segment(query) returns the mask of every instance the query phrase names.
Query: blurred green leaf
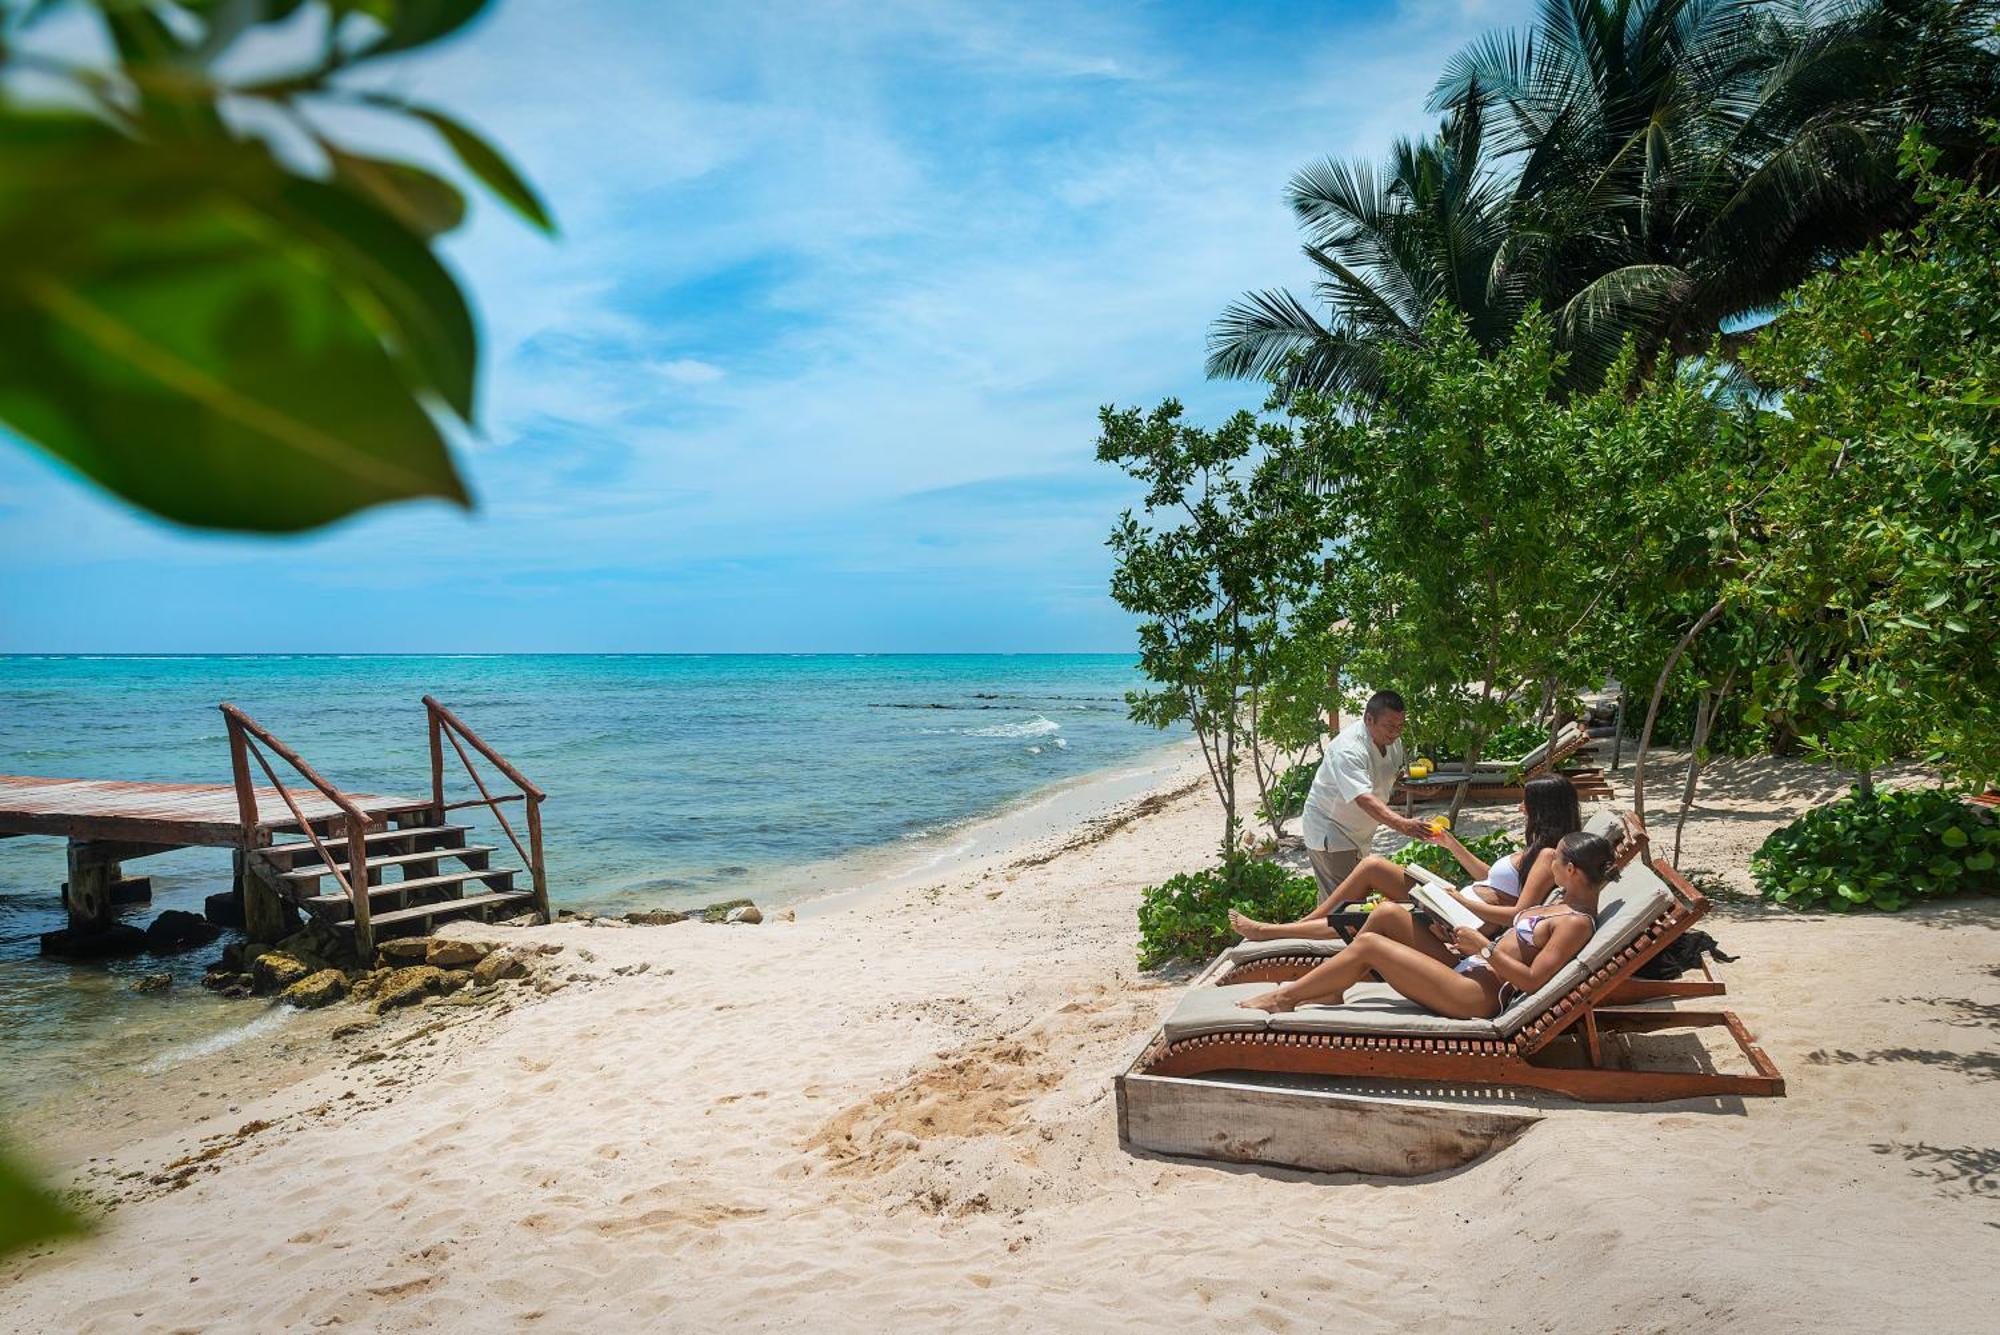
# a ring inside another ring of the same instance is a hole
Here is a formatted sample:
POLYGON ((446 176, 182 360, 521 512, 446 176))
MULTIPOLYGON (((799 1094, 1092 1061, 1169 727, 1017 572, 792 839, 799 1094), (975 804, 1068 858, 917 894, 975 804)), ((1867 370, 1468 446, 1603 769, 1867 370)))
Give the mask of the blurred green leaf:
MULTIPOLYGON (((330 272, 328 255, 242 201, 250 197, 313 214, 331 238, 354 248, 382 238, 356 219, 363 205, 342 211, 255 151, 185 159, 75 117, 5 114, 0 125, 10 151, 0 155, 0 421, 108 488, 161 516, 196 525, 287 532, 328 522, 370 504, 422 496, 466 500, 442 438, 380 337, 384 325, 408 341, 401 354, 418 365, 442 364, 451 353, 450 312, 423 305, 438 296, 393 248, 361 276, 330 272), (376 297, 372 320, 351 300, 342 278, 376 297)), ((465 377, 452 377, 449 392, 469 401, 465 377)))
POLYGON ((449 182, 414 164, 350 153, 322 139, 321 146, 326 153, 337 180, 374 201, 417 234, 431 239, 461 226, 467 209, 463 194, 449 182))
POLYGON ((90 1231, 87 1223, 39 1187, 29 1173, 4 1154, 0 1154, 0 1257, 42 1242, 82 1235, 90 1231))
POLYGON ((476 18, 486 7, 488 0, 361 0, 352 7, 376 18, 386 28, 383 37, 366 50, 369 55, 389 54, 427 44, 449 35, 476 18))
POLYGON ((382 321, 398 355, 412 362, 412 389, 433 389, 463 419, 471 420, 478 344, 471 316, 454 281, 422 241, 389 216, 344 190, 296 177, 279 177, 255 196, 272 217, 337 261, 340 277, 359 284, 380 303, 382 321))
POLYGON ((384 105, 398 106, 429 124, 440 134, 465 167, 469 171, 525 219, 544 232, 554 234, 555 225, 542 202, 530 186, 493 146, 466 127, 437 110, 391 102, 384 105))

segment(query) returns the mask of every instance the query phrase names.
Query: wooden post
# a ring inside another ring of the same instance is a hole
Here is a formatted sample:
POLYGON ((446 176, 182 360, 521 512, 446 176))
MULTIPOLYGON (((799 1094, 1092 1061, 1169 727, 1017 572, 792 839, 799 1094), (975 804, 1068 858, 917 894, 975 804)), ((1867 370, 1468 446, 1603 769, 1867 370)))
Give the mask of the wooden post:
POLYGON ((348 880, 353 911, 355 947, 360 961, 365 965, 371 961, 373 953, 369 892, 370 880, 367 864, 365 831, 367 822, 359 816, 350 814, 348 821, 348 880))
POLYGON ((539 796, 529 796, 526 805, 526 817, 529 831, 531 872, 535 907, 545 922, 553 921, 550 909, 543 852, 539 796))
POLYGON ((244 914, 244 928, 251 940, 264 944, 274 944, 297 929, 296 914, 276 888, 251 868, 252 849, 241 849, 236 855, 236 873, 244 914))
POLYGON ((433 804, 437 811, 437 823, 442 823, 444 812, 444 799, 442 725, 435 703, 427 696, 425 700, 428 722, 433 804))
POLYGON ((64 897, 71 932, 81 935, 102 932, 112 924, 111 888, 119 878, 119 864, 109 849, 88 841, 72 839, 68 845, 68 882, 64 897))
POLYGON ((242 829, 241 844, 246 847, 252 845, 259 819, 259 813, 250 771, 248 745, 242 726, 226 702, 221 708, 225 716, 231 756, 232 772, 242 829))

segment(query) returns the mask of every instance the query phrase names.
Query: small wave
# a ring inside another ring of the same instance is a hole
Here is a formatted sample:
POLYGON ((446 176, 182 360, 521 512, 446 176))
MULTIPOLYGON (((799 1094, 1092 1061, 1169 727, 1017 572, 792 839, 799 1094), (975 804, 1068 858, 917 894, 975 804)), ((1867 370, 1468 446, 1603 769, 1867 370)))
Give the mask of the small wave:
POLYGON ((963 735, 996 738, 1018 738, 1042 736, 1059 732, 1061 725, 1040 715, 1031 720, 968 730, 963 735))
POLYGON ((195 1041, 175 1046, 145 1064, 141 1069, 145 1074, 157 1074, 187 1061, 214 1054, 248 1040, 274 1031, 284 1026, 291 1017, 287 1008, 275 1007, 247 1023, 195 1041))

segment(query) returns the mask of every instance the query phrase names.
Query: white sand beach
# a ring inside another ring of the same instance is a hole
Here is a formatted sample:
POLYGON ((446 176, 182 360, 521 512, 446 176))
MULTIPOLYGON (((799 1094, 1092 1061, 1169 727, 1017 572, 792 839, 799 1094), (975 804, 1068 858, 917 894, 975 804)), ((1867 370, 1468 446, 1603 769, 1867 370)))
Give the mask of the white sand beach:
MULTIPOLYGON (((1210 858, 1214 802, 1189 771, 1119 817, 791 921, 752 927, 555 925, 506 933, 561 948, 549 968, 567 984, 546 995, 520 983, 501 1006, 434 1004, 331 1038, 367 1014, 349 1003, 149 1081, 98 1091, 64 1122, 16 1129, 50 1167, 118 1204, 97 1240, 0 1269, 0 1327, 13 1331, 814 1329, 1401 1329, 1693 1331, 1971 1330, 1991 1323, 1991 1262, 2000 1220, 2000 903, 1968 901, 1861 919, 1790 913, 1729 897, 1705 925, 1740 962, 1718 967, 1737 1010, 1787 1077, 1790 1097, 1690 1108, 1558 1108, 1513 1145, 1458 1172, 1406 1182, 1134 1157, 1118 1146, 1111 1084, 1183 984, 1136 970, 1134 909, 1142 886, 1210 858)), ((1748 889, 1746 858, 1767 831, 1843 786, 1823 770, 1762 760, 1717 768, 1690 824, 1682 866, 1704 884, 1748 889)))

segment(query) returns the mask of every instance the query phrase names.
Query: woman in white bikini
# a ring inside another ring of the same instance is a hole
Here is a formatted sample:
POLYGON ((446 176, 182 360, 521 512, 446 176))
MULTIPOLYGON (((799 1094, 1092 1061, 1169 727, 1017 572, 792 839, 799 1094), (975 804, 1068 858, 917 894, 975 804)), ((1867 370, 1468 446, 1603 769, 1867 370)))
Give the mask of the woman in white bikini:
POLYGON ((1441 1016, 1466 1019, 1495 1017, 1516 997, 1534 992, 1581 952, 1593 932, 1601 888, 1615 877, 1616 854, 1610 841, 1593 833, 1572 833, 1559 840, 1550 869, 1560 893, 1560 900, 1511 912, 1506 930, 1494 941, 1470 926, 1453 934, 1454 950, 1439 940, 1401 904, 1385 904, 1374 911, 1352 943, 1303 977, 1240 1003, 1244 1007, 1280 1013, 1306 1003, 1340 1003, 1349 987, 1373 973, 1398 992, 1441 1016))
MULTIPOLYGON (((1425 838, 1452 853, 1475 881, 1458 892, 1458 898, 1493 929, 1507 926, 1516 911, 1542 903, 1556 885, 1552 871, 1557 841, 1581 829, 1580 806, 1574 786, 1562 775, 1543 775, 1526 783, 1520 808, 1525 820, 1524 848, 1489 865, 1470 853, 1450 831, 1434 831, 1425 838)), ((1264 923, 1230 911, 1231 927, 1249 941, 1292 939, 1332 940, 1347 937, 1327 916, 1377 893, 1397 902, 1408 902, 1411 879, 1405 867, 1373 854, 1362 861, 1323 902, 1301 920, 1287 923, 1264 923)))

